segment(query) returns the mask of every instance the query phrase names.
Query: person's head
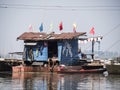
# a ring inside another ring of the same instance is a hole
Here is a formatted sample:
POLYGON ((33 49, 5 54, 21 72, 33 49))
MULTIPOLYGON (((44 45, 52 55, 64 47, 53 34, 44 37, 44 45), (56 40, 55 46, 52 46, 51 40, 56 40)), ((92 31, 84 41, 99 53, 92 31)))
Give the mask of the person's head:
POLYGON ((49 57, 49 61, 52 61, 51 57, 50 59, 49 57))

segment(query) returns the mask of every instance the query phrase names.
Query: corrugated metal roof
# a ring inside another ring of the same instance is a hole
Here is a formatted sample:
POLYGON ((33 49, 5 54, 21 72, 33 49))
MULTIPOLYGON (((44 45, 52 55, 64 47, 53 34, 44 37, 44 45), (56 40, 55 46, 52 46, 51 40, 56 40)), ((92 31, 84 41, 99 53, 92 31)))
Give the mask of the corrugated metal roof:
POLYGON ((75 32, 77 33, 70 32, 58 34, 56 34, 53 32, 49 34, 38 32, 26 32, 24 33, 17 38, 17 40, 31 40, 35 41, 44 40, 54 40, 67 39, 71 39, 76 38, 80 36, 82 36, 86 34, 86 32, 75 32))

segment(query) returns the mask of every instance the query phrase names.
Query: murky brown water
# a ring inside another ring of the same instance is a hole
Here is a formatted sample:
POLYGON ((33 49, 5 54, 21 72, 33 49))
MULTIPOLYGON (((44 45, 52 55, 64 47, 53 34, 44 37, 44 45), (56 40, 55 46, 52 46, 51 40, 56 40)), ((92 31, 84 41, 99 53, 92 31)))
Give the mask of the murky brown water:
POLYGON ((8 73, 0 73, 0 90, 120 90, 120 75, 109 75, 106 77, 102 74, 66 74, 48 73, 12 73, 14 74, 8 73))

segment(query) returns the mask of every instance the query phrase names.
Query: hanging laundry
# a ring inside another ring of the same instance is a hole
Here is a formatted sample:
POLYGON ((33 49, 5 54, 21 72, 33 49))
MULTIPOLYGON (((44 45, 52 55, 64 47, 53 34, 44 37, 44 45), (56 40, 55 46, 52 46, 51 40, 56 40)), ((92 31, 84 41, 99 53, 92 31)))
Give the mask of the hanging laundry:
POLYGON ((40 56, 39 55, 39 50, 40 49, 36 48, 36 57, 40 56))

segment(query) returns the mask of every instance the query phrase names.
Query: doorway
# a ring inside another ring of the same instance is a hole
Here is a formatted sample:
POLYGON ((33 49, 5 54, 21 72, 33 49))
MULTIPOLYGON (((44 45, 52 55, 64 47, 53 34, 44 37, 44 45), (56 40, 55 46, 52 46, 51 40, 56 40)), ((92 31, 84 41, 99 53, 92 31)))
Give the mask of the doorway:
POLYGON ((58 50, 57 45, 57 41, 48 41, 48 58, 58 57, 58 50))

